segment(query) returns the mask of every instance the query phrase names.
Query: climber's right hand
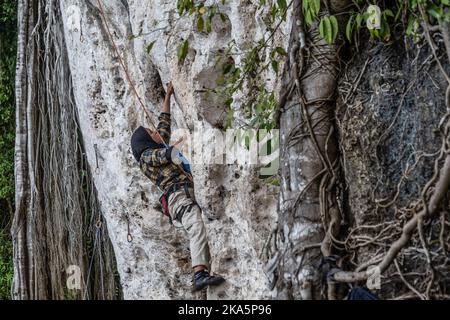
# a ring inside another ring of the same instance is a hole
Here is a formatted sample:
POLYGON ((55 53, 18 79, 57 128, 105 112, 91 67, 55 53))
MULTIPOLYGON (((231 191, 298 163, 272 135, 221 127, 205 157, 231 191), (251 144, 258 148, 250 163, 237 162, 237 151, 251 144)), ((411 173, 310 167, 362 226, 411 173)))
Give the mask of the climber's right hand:
POLYGON ((174 93, 174 89, 171 81, 167 83, 167 89, 166 93, 169 97, 170 96, 174 93))

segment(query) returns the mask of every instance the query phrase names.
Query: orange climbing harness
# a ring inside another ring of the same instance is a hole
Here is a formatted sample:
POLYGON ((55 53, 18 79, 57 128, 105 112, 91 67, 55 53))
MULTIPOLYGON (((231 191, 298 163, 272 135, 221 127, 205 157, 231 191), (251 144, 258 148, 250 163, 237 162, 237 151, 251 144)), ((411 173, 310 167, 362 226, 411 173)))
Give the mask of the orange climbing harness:
MULTIPOLYGON (((109 40, 114 50, 125 73, 127 80, 129 83, 132 90, 144 112, 149 123, 153 128, 157 135, 161 140, 166 148, 168 148, 168 146, 157 130, 157 128, 152 120, 148 111, 145 106, 143 101, 138 92, 132 80, 129 72, 127 67, 120 54, 116 44, 111 33, 105 14, 102 0, 97 0, 100 13, 108 35, 109 40)), ((181 164, 177 164, 178 169, 193 183, 193 179, 191 175, 185 171, 181 164)))

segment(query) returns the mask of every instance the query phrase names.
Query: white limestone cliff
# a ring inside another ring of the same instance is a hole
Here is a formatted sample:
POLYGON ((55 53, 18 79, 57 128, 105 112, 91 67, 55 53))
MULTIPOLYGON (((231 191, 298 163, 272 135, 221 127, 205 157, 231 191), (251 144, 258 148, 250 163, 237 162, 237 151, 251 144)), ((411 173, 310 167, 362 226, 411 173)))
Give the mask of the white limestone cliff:
MULTIPOLYGON (((245 299, 260 299, 270 295, 261 252, 277 220, 278 188, 268 185, 258 178, 259 167, 254 165, 193 163, 197 199, 204 212, 212 256, 212 271, 222 274, 227 280, 226 284, 214 290, 209 289, 206 296, 191 293, 190 288, 192 277, 187 239, 183 231, 173 228, 158 209, 159 192, 139 170, 130 150, 130 135, 136 127, 147 123, 110 43, 99 13, 97 0, 62 0, 60 3, 76 103, 87 156, 115 253, 125 299, 245 299), (133 242, 127 242, 127 214, 129 214, 133 242)), ((172 79, 177 95, 172 101, 173 130, 182 129, 189 133, 202 129, 202 138, 190 142, 201 146, 209 159, 215 145, 212 129, 216 129, 226 113, 221 100, 216 96, 203 94, 204 88, 213 87, 220 71, 215 65, 214 52, 225 48, 233 40, 242 52, 263 36, 265 28, 261 18, 263 14, 252 1, 237 0, 229 1, 221 9, 230 18, 225 22, 215 17, 210 34, 196 32, 194 17, 178 17, 175 0, 103 0, 105 13, 116 43, 136 85, 155 121, 161 105, 161 84, 172 79), (178 62, 177 49, 180 43, 187 38, 191 47, 183 65, 178 62), (147 54, 147 45, 156 40, 153 49, 147 54)), ((281 28, 274 37, 275 44, 285 46, 284 32, 281 28)), ((278 85, 277 78, 268 73, 267 87, 274 89, 278 85)), ((243 57, 236 55, 235 64, 240 65, 243 57)), ((234 108, 239 106, 239 96, 235 97, 234 108)))

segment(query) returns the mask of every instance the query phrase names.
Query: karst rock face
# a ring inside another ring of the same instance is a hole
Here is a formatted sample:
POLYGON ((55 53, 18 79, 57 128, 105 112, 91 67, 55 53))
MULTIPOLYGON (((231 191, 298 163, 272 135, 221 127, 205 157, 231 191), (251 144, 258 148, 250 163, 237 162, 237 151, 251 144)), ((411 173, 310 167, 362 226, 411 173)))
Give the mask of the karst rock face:
MULTIPOLYGON (((103 1, 100 6, 98 0, 63 0, 60 4, 77 109, 87 157, 114 250, 125 299, 197 299, 206 297, 190 291, 192 276, 187 238, 183 230, 171 226, 167 218, 162 215, 158 203, 160 193, 141 172, 131 153, 130 138, 133 130, 140 125, 149 126, 128 81, 111 43, 102 16, 103 12, 114 40, 138 91, 155 121, 162 105, 165 83, 172 79, 176 94, 172 102, 172 143, 183 134, 188 137, 186 147, 195 146, 194 150, 203 150, 206 161, 192 161, 197 201, 204 211, 212 257, 211 270, 226 276, 227 282, 219 288, 206 292, 207 299, 257 299, 270 297, 269 281, 265 273, 265 245, 277 221, 277 209, 278 189, 259 179, 260 166, 237 161, 220 164, 214 158, 218 135, 224 135, 222 124, 227 113, 219 95, 204 93, 209 88, 213 88, 222 71, 216 62, 216 53, 226 49, 231 42, 242 52, 264 36, 263 11, 247 1, 229 0, 219 9, 229 17, 224 21, 218 16, 213 19, 211 33, 198 33, 194 16, 179 17, 176 0, 121 0, 103 1), (189 50, 183 65, 177 56, 177 49, 184 40, 189 40, 189 50), (129 217, 132 242, 127 241, 127 217, 129 217), (148 54, 147 46, 154 41, 153 49, 148 54)), ((272 44, 286 47, 285 35, 290 19, 275 35, 272 44)), ((276 90, 280 80, 269 74, 267 78, 268 89, 276 90)), ((234 63, 242 65, 242 56, 236 55, 234 63)), ((234 108, 239 105, 239 96, 235 96, 234 108)), ((241 95, 248 94, 245 87, 241 95)))

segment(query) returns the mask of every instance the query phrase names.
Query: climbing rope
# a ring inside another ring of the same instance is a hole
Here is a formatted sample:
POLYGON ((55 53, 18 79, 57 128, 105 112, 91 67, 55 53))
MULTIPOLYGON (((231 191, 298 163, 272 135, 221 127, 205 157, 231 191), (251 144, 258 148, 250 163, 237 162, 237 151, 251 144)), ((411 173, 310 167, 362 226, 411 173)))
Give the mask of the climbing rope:
POLYGON ((101 287, 102 300, 105 300, 105 294, 104 279, 103 264, 103 260, 101 254, 101 250, 98 250, 99 256, 99 265, 100 277, 99 275, 101 287))
POLYGON ((100 243, 100 244, 97 245, 98 256, 99 260, 99 264, 100 278, 99 276, 101 287, 102 299, 105 300, 104 280, 103 267, 102 251, 100 247, 101 246, 101 233, 102 223, 100 215, 95 226, 96 228, 96 237, 100 240, 96 241, 100 243))
POLYGON ((148 121, 155 130, 160 138, 165 143, 157 130, 157 128, 151 118, 150 114, 146 108, 132 80, 127 67, 120 54, 116 44, 113 38, 108 24, 106 19, 102 0, 97 0, 100 13, 108 35, 109 40, 114 50, 125 73, 128 82, 140 105, 144 111, 148 121))
MULTIPOLYGON (((120 54, 109 27, 105 14, 102 0, 97 0, 98 5, 101 16, 106 29, 109 40, 116 54, 120 64, 125 72, 126 78, 132 90, 144 112, 149 123, 153 128, 157 135, 163 142, 164 146, 167 150, 168 146, 158 131, 156 126, 152 120, 150 114, 146 108, 144 103, 135 86, 132 80, 128 69, 120 54)), ((193 179, 191 175, 185 171, 181 164, 176 164, 179 170, 193 183, 193 179)))
MULTIPOLYGON (((102 222, 100 217, 99 217, 95 225, 95 229, 94 242, 92 252, 91 260, 90 260, 88 272, 85 285, 85 291, 83 299, 86 299, 88 291, 89 286, 89 282, 92 269, 95 256, 97 248, 99 245, 98 243, 101 236, 101 232, 102 222)), ((102 291, 104 291, 103 288, 104 288, 103 283, 103 271, 101 266, 100 269, 101 275, 100 279, 102 283, 102 291)), ((98 252, 101 253, 101 251, 99 248, 98 252)), ((104 292, 102 292, 102 293, 104 297, 104 292)), ((101 256, 100 259, 101 261, 101 256)))

